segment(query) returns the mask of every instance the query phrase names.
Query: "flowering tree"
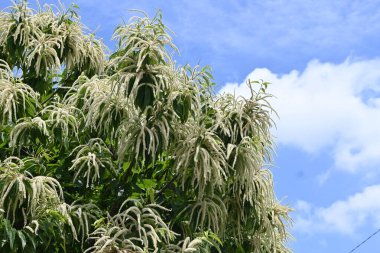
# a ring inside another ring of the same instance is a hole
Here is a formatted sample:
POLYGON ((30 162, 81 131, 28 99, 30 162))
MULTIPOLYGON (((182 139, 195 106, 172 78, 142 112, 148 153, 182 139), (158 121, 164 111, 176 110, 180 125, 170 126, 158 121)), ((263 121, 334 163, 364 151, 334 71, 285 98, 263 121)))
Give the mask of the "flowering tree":
POLYGON ((112 53, 81 24, 75 5, 68 8, 45 5, 33 11, 24 0, 0 12, 0 251, 5 252, 256 252, 289 252, 285 244, 287 238, 288 208, 279 204, 274 194, 271 173, 264 164, 270 163, 273 144, 270 132, 272 109, 267 99, 266 82, 249 82, 252 94, 249 99, 227 95, 216 96, 212 91, 213 83, 209 67, 178 67, 171 58, 172 52, 176 50, 159 13, 152 20, 145 16, 132 18, 129 22, 116 28, 113 38, 118 44, 116 51, 112 53))

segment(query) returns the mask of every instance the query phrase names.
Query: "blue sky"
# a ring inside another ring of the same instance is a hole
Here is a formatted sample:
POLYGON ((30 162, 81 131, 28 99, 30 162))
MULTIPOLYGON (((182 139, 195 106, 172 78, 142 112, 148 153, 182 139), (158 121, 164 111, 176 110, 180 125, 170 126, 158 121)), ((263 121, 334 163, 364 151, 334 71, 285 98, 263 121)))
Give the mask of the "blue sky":
MULTIPOLYGON (((197 0, 188 1, 174 0, 159 1, 155 0, 105 0, 101 1, 77 0, 83 22, 100 36, 111 49, 114 45, 110 40, 113 29, 124 20, 132 16, 128 9, 140 9, 152 16, 157 9, 162 9, 165 23, 175 32, 174 41, 182 54, 175 57, 180 64, 211 65, 219 92, 233 92, 244 95, 247 89, 244 83, 246 79, 263 79, 271 82, 270 90, 277 98, 272 102, 281 117, 277 121, 277 154, 273 170, 277 196, 296 210, 291 214, 295 222, 292 233, 296 239, 290 243, 295 253, 328 253, 347 252, 380 227, 380 55, 380 1, 358 0, 335 1, 325 0, 315 1, 307 0, 227 1, 197 0)), ((380 241, 378 234, 355 252, 361 253, 378 251, 380 241)), ((1 1, 0 8, 9 5, 11 1, 1 1)), ((71 2, 64 0, 67 7, 71 2)), ((40 0, 41 3, 54 2, 40 0)))

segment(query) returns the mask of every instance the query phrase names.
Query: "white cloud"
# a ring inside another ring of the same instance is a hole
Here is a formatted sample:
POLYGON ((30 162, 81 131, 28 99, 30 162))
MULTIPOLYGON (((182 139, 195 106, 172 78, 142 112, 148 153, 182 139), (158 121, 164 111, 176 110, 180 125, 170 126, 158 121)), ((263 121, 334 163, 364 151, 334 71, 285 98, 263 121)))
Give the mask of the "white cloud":
POLYGON ((376 228, 380 225, 380 203, 378 200, 380 193, 380 185, 374 185, 365 188, 362 192, 353 195, 345 200, 337 201, 332 204, 328 207, 313 207, 310 203, 303 201, 298 201, 295 207, 296 211, 295 223, 294 227, 295 231, 307 233, 322 232, 338 232, 345 235, 355 235, 358 230, 370 224, 376 228))
POLYGON ((326 171, 322 173, 317 176, 317 180, 320 185, 322 185, 329 179, 331 175, 331 171, 329 170, 326 171))
MULTIPOLYGON (((279 143, 298 147, 311 153, 318 152, 327 147, 333 148, 331 154, 334 158, 336 167, 349 171, 355 171, 361 168, 373 168, 380 165, 380 59, 356 61, 347 60, 340 64, 322 63, 316 60, 309 62, 305 70, 301 72, 295 70, 283 75, 279 75, 264 68, 256 69, 248 75, 247 79, 255 80, 262 79, 272 83, 268 90, 278 98, 271 100, 280 117, 277 121, 277 129, 274 134, 278 137, 279 143)), ((249 94, 245 81, 241 84, 226 84, 219 92, 228 92, 240 95, 249 94)))

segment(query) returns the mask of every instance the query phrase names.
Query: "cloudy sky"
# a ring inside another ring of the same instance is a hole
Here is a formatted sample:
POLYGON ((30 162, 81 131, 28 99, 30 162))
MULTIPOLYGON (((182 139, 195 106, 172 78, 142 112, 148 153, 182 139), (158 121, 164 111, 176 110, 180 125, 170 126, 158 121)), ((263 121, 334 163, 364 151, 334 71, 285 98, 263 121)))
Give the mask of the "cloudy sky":
MULTIPOLYGON (((368 236, 380 228, 380 16, 380 2, 369 0, 319 0, 268 0, 264 1, 248 0, 213 1, 209 0, 165 0, 118 0, 76 0, 84 23, 99 35, 111 49, 115 46, 110 39, 114 27, 133 15, 128 9, 140 9, 153 16, 156 10, 162 9, 165 23, 175 32, 174 41, 182 53, 174 57, 180 64, 211 65, 219 92, 233 92, 243 96, 247 94, 246 79, 271 81, 269 90, 278 98, 271 100, 278 112, 277 129, 273 131, 277 138, 277 154, 273 170, 277 196, 296 210, 292 214, 295 223, 292 232, 295 238, 290 244, 295 253, 327 253, 348 252, 368 236)), ((354 252, 373 252, 379 248, 380 238, 380 233, 354 252)), ((11 1, 0 1, 0 7, 5 7, 11 1)), ((66 7, 72 2, 64 0, 66 7)))

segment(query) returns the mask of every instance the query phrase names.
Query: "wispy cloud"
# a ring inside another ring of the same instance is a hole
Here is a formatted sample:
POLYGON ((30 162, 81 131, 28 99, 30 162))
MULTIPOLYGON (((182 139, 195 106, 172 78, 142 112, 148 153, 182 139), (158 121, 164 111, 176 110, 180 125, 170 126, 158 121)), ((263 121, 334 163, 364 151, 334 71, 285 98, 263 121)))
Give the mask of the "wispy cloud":
POLYGON ((327 207, 313 207, 310 203, 303 201, 298 201, 295 207, 297 211, 295 215, 295 225, 294 229, 298 232, 311 234, 321 232, 325 233, 328 232, 335 233, 337 232, 344 235, 353 235, 357 234, 357 231, 364 227, 370 227, 377 228, 380 224, 380 203, 377 198, 380 194, 380 185, 374 185, 365 188, 362 192, 353 195, 344 200, 337 201, 327 207))
MULTIPOLYGON (((226 51, 226 47, 244 50, 255 51, 257 45, 260 49, 267 48, 275 49, 279 47, 284 47, 298 51, 304 47, 315 46, 323 47, 333 45, 343 47, 362 39, 366 35, 373 35, 373 31, 380 29, 380 15, 378 11, 380 4, 375 1, 334 1, 310 1, 224 1, 217 5, 211 0, 204 1, 178 2, 172 5, 175 11, 174 16, 185 22, 186 27, 182 28, 183 23, 177 23, 178 30, 184 38, 202 43, 207 42, 221 50, 226 51), (336 40, 338 33, 340 40, 336 40), (292 44, 297 41, 297 45, 292 44)), ((262 51, 263 54, 271 54, 271 51, 262 51)))
MULTIPOLYGON (((267 69, 256 69, 246 77, 253 80, 263 79, 272 83, 269 90, 278 98, 272 101, 280 116, 276 133, 281 144, 295 146, 311 153, 319 152, 326 148, 330 148, 336 167, 348 171, 368 171, 380 165, 380 117, 380 113, 380 59, 364 61, 355 61, 347 60, 341 64, 321 63, 315 60, 310 62, 306 68, 301 72, 295 70, 283 75, 278 75, 267 69)), ((244 81, 242 84, 226 84, 220 91, 241 95, 249 94, 244 81)))

